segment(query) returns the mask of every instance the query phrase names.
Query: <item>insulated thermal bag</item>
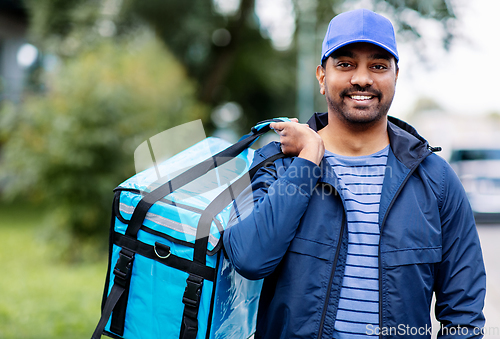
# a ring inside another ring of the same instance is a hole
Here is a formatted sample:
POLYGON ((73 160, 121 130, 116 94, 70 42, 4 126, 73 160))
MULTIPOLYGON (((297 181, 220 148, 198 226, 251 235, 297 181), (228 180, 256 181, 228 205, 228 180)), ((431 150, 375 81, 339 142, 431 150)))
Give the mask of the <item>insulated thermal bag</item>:
POLYGON ((250 337, 255 331, 256 316, 262 281, 250 281, 240 276, 223 254, 221 237, 235 206, 234 200, 250 183, 251 178, 259 168, 283 156, 278 154, 250 167, 254 151, 248 147, 260 136, 269 130, 269 122, 288 120, 282 118, 265 121, 255 126, 250 133, 232 145, 221 139, 210 137, 132 177, 115 189, 110 234, 110 253, 102 306, 102 314, 92 339, 98 339, 103 334, 113 338, 138 339, 204 339, 227 338, 242 339, 250 337), (169 179, 157 180, 159 171, 169 171, 169 179), (186 164, 192 162, 197 159, 196 164, 186 169, 186 164))

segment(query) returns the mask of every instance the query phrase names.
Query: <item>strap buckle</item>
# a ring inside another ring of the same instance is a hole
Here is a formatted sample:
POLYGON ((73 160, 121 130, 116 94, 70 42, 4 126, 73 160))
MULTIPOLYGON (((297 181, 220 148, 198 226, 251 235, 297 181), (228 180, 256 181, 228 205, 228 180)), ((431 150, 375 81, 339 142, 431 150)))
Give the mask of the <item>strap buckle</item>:
POLYGON ((119 254, 119 257, 115 266, 113 272, 115 276, 114 282, 123 287, 125 287, 131 273, 132 265, 134 258, 134 253, 123 248, 122 249, 119 254))
POLYGON ((199 305, 201 294, 203 283, 203 278, 193 274, 190 274, 186 281, 187 285, 184 293, 182 302, 187 306, 193 307, 197 307, 199 305))

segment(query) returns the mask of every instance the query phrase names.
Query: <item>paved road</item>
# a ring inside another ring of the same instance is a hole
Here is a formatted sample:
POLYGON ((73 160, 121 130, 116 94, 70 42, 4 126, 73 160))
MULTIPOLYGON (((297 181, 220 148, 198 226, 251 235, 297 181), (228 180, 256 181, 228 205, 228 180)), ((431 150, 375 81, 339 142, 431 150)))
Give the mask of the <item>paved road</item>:
POLYGON ((490 331, 490 334, 485 335, 485 338, 490 339, 500 339, 500 224, 498 225, 478 225, 478 232, 480 237, 487 274, 487 292, 484 312, 487 320, 486 325, 486 329, 490 331))

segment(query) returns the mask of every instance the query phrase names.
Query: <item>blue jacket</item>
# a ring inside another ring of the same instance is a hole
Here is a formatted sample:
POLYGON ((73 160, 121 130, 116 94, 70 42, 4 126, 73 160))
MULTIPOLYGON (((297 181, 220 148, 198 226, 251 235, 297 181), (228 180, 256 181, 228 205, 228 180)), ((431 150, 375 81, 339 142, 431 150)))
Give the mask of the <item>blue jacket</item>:
MULTIPOLYGON (((389 116, 388 129, 390 147, 380 204, 379 221, 380 232, 379 261, 379 328, 367 328, 367 333, 380 333, 381 338, 431 337, 430 309, 433 291, 436 297, 435 313, 443 328, 440 334, 441 338, 474 337, 484 325, 483 309, 486 278, 479 240, 472 212, 461 183, 446 161, 434 154, 426 141, 409 125, 389 116)), ((239 273, 250 279, 265 278, 259 308, 256 338, 333 338, 334 325, 345 264, 347 245, 347 230, 344 204, 336 189, 335 173, 324 159, 319 166, 302 158, 282 158, 260 170, 252 180, 252 193, 242 197, 238 204, 238 214, 223 236, 224 244, 227 254, 239 273)), ((256 152, 254 164, 281 151, 278 143, 271 143, 256 152)), ((315 114, 308 123, 316 131, 327 125, 327 114, 315 114)))

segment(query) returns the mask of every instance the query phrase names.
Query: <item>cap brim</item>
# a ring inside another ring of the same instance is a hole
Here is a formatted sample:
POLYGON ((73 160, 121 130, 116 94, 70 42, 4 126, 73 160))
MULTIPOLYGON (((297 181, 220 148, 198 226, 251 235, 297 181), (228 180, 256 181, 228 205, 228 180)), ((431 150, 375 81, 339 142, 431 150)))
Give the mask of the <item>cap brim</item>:
POLYGON ((396 61, 399 61, 399 57, 397 53, 389 48, 389 47, 378 42, 370 39, 355 39, 347 41, 346 41, 331 48, 325 52, 321 60, 321 62, 322 62, 336 50, 350 44, 361 42, 371 43, 384 49, 390 53, 395 57, 396 61))

